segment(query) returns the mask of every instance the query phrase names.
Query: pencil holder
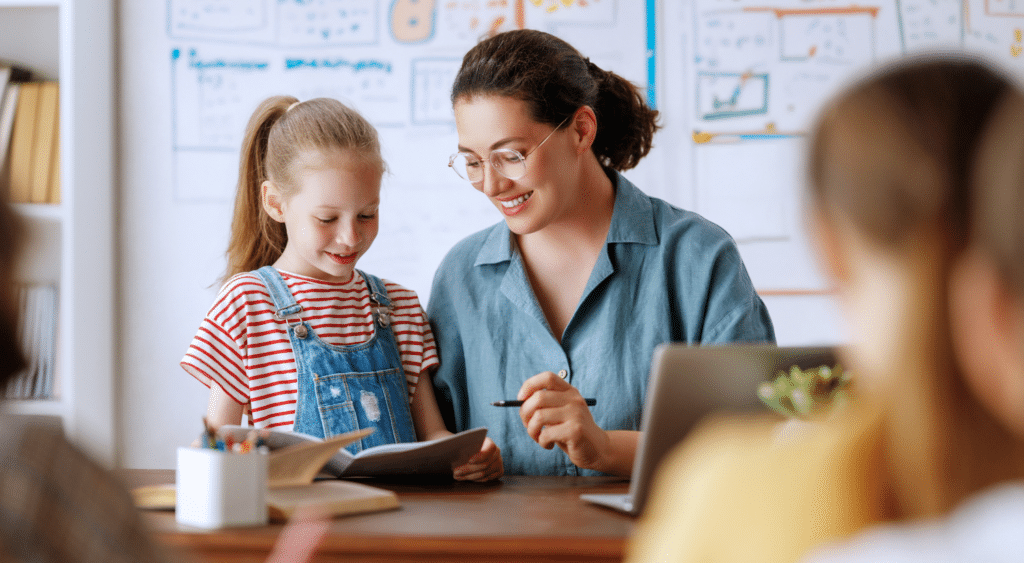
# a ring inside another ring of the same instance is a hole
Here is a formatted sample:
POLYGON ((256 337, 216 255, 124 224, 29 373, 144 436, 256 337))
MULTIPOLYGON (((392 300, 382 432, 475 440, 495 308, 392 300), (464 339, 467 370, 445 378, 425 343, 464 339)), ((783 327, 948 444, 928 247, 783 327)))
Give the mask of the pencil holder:
POLYGON ((234 453, 211 449, 179 447, 177 455, 176 492, 176 521, 181 524, 209 529, 233 526, 262 525, 268 522, 268 513, 266 504, 268 455, 264 453, 234 453))

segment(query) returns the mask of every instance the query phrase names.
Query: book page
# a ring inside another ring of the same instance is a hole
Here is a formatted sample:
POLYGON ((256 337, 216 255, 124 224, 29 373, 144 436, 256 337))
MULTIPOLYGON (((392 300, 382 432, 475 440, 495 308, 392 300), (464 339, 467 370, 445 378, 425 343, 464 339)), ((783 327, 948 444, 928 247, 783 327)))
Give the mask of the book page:
POLYGON ((342 448, 374 432, 372 427, 335 436, 324 441, 309 441, 284 447, 273 451, 270 455, 267 481, 270 488, 304 485, 311 483, 327 462, 342 448))
POLYGON ((487 432, 486 428, 480 427, 437 440, 376 446, 360 452, 338 474, 343 477, 362 476, 406 475, 416 474, 425 475, 439 475, 450 474, 453 468, 466 463, 481 447, 487 432))

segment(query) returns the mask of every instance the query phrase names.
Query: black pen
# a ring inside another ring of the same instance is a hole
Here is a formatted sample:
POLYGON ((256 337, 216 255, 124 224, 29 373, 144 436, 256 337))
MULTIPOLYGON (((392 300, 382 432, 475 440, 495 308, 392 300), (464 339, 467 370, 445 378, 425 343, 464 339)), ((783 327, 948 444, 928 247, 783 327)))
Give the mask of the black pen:
MULTIPOLYGON (((520 400, 503 400, 490 403, 492 406, 503 407, 518 407, 522 406, 524 401, 520 400)), ((585 401, 586 405, 591 406, 596 405, 596 398, 586 398, 585 401)))

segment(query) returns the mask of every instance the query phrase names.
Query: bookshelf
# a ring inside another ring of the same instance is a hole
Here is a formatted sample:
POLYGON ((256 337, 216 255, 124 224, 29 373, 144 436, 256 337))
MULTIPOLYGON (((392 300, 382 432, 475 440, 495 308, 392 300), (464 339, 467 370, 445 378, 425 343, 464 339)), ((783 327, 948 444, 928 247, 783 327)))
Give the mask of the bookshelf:
POLYGON ((35 78, 60 81, 60 168, 61 200, 59 204, 19 204, 14 207, 28 228, 18 280, 25 282, 52 282, 58 286, 57 391, 54 400, 7 401, 6 409, 18 413, 60 415, 68 436, 105 465, 114 466, 117 460, 114 341, 116 312, 115 271, 114 50, 114 10, 112 0, 0 0, 0 59, 10 60, 32 69, 35 78))

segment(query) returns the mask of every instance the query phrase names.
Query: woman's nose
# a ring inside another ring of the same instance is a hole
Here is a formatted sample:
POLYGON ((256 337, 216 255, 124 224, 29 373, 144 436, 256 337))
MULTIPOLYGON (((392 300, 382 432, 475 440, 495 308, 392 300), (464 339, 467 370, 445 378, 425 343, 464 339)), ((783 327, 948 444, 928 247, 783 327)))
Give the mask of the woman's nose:
POLYGON ((491 196, 502 193, 504 182, 509 181, 488 163, 484 168, 484 176, 477 188, 486 195, 491 196))

